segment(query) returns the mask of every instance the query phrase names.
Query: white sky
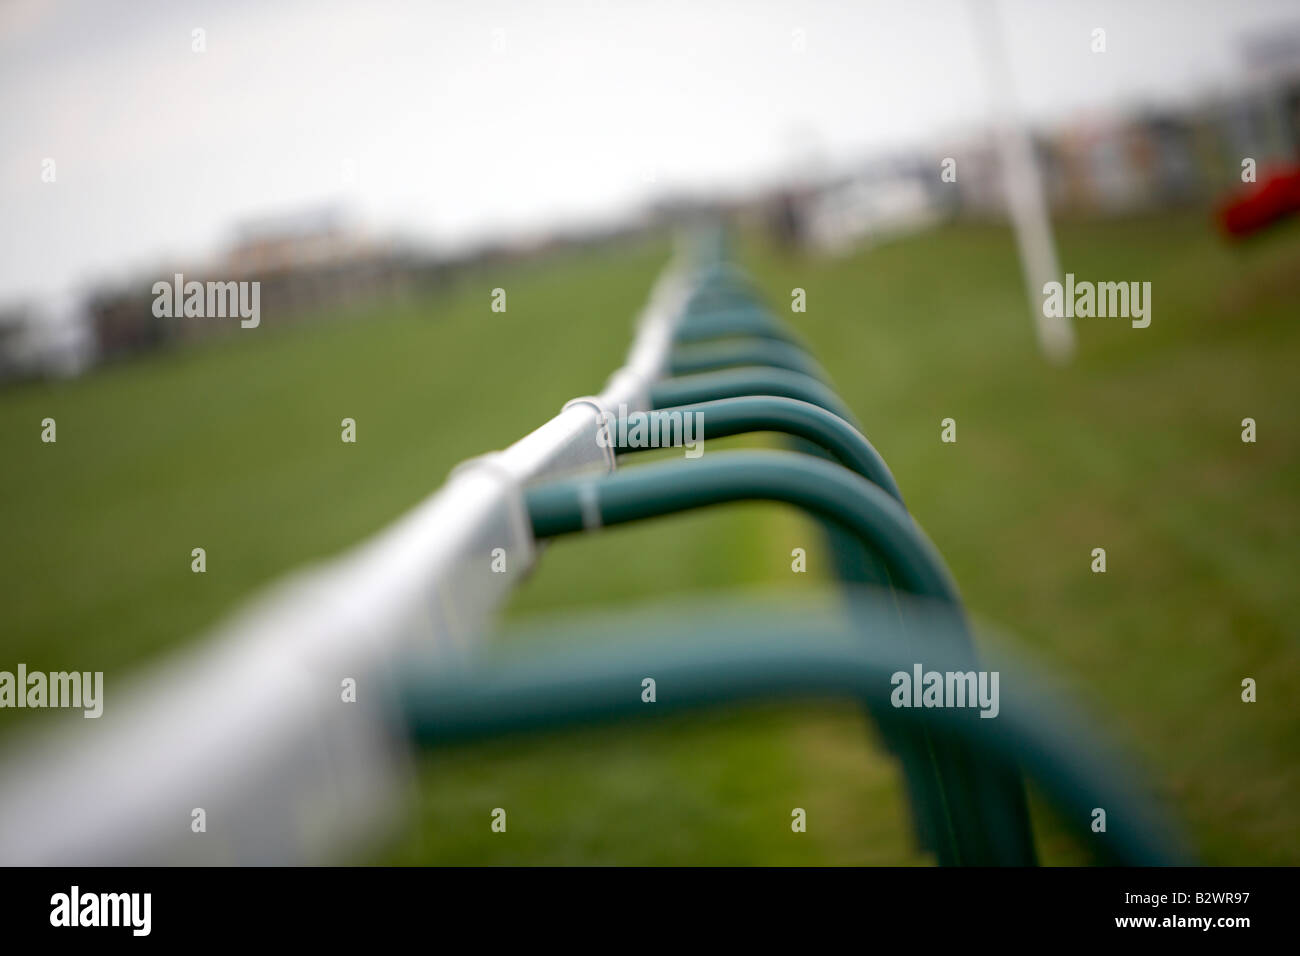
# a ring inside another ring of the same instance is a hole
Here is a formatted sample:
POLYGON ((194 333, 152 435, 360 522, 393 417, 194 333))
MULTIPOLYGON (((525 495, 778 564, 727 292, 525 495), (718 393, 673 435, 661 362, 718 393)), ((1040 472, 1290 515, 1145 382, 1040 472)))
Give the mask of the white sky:
MULTIPOLYGON (((223 245, 241 220, 340 202, 373 229, 444 243, 621 213, 666 190, 742 189, 814 158, 836 166, 876 151, 970 128, 988 113, 971 18, 977 0, 741 2, 402 2, 114 0, 0 0, 0 303, 65 290, 75 284, 155 270, 171 259, 203 255, 223 245), (57 183, 41 182, 42 159, 56 160, 57 183), (206 29, 207 52, 191 52, 193 28, 206 29)), ((1189 98, 1230 84, 1242 71, 1238 38, 1272 24, 1300 24, 1296 0, 1130 0, 1123 2, 1003 0, 1002 18, 1020 100, 1028 115, 1050 122, 1094 110, 1189 98), (1088 49, 1094 27, 1108 31, 1105 55, 1088 49)))

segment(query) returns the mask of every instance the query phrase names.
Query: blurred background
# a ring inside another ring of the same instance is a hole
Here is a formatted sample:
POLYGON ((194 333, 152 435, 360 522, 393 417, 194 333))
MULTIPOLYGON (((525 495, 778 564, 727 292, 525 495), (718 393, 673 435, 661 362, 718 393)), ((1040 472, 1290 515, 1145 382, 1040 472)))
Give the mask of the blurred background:
MULTIPOLYGON (((1300 653, 1297 649, 1300 429, 1296 419, 1300 261, 1300 10, 1291 2, 546 3, 74 3, 2 0, 0 33, 0 668, 105 670, 107 684, 194 638, 279 574, 357 543, 433 491, 457 461, 513 442, 621 364, 635 318, 682 225, 717 217, 732 225, 741 261, 830 372, 950 566, 974 617, 1068 682, 1098 721, 1135 754, 1209 863, 1300 863, 1300 653), (1080 318, 1075 360, 1053 366, 1039 354, 999 162, 1010 129, 1034 159, 1061 269, 1090 280, 1152 282, 1152 326, 1080 318), (152 285, 180 271, 189 279, 261 281, 261 324, 154 317, 152 285), (360 439, 341 456, 337 422, 355 417, 360 439), (210 570, 191 575, 186 555, 202 544, 210 570), (937 441, 941 418, 959 422, 957 445, 937 441), (1108 549, 1108 573, 1089 573, 1091 548, 1108 549), (39 443, 42 418, 58 420, 58 445, 39 443), (792 288, 807 290, 808 312, 789 314, 792 288), (1259 681, 1258 703, 1239 700, 1245 676, 1259 681), (1259 442, 1241 442, 1242 418, 1257 419, 1259 442), (491 312, 491 289, 507 289, 508 311, 491 312)), ((417 825, 367 859, 412 863, 916 863, 897 773, 852 707, 768 708, 446 752, 423 763, 417 825), (505 842, 481 825, 485 805, 530 808, 505 842), (797 841, 784 824, 793 805, 819 822, 797 841)), ((736 588, 818 588, 822 576, 790 574, 789 551, 817 540, 814 527, 776 506, 745 506, 553 546, 509 610, 514 615, 736 588)), ((1043 817, 1045 860, 1082 861, 1043 817)), ((0 742, 41 715, 4 711, 0 742)))

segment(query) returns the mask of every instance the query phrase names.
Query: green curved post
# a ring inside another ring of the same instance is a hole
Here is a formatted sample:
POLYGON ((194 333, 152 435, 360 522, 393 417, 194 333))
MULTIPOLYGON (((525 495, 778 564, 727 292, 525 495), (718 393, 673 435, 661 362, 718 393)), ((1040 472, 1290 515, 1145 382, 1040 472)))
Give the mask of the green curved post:
POLYGON ((834 392, 821 382, 805 374, 784 369, 761 367, 749 367, 689 375, 664 380, 651 386, 649 398, 652 410, 729 398, 769 395, 800 400, 823 408, 857 427, 857 422, 852 412, 834 392))
POLYGON ((711 341, 676 348, 669 359, 669 373, 674 376, 746 366, 764 366, 783 369, 801 373, 824 382, 829 380, 825 370, 803 349, 788 342, 767 338, 711 341))
POLYGON ((764 311, 755 307, 703 312, 689 317, 675 330, 674 341, 678 343, 690 343, 731 336, 744 336, 780 340, 796 345, 802 345, 794 334, 764 311))
MULTIPOLYGON (((958 593, 939 557, 900 504, 876 485, 836 464, 808 456, 766 452, 734 452, 692 462, 671 462, 626 470, 598 479, 583 478, 552 482, 525 490, 525 502, 537 538, 545 538, 741 500, 765 500, 789 503, 852 531, 866 546, 880 554, 895 585, 913 594, 937 598, 960 608, 958 593)), ((922 734, 941 807, 924 807, 927 816, 942 814, 946 833, 927 830, 943 862, 987 861, 1000 852, 1013 853, 1021 864, 1035 861, 1022 786, 1014 776, 993 775, 971 764, 969 756, 947 745, 935 746, 922 734), (1000 827, 1017 835, 1008 847, 991 847, 983 828, 996 816, 1000 827)))
MULTIPOLYGON (((892 474, 881 456, 852 424, 820 407, 807 402, 775 396, 749 396, 692 404, 643 413, 649 434, 671 437, 674 447, 683 443, 686 416, 701 429, 692 433, 693 439, 706 441, 740 434, 769 431, 782 433, 805 440, 832 454, 837 461, 884 490, 902 505, 902 497, 892 474)), ((616 450, 625 454, 643 450, 626 444, 632 432, 628 418, 618 420, 613 438, 616 450)))
POLYGON ((626 523, 729 502, 763 500, 784 502, 844 525, 883 554, 896 583, 908 592, 959 603, 956 589, 933 546, 923 537, 903 507, 881 488, 838 465, 809 456, 763 451, 736 451, 688 462, 656 463, 596 478, 578 478, 555 481, 525 489, 525 501, 537 539, 583 531, 594 517, 602 526, 626 523))
MULTIPOLYGON (((994 719, 984 719, 972 708, 901 709, 891 700, 897 672, 910 673, 914 661, 939 672, 969 670, 966 652, 952 649, 963 638, 951 612, 909 607, 911 627, 922 626, 927 638, 921 659, 890 606, 879 597, 852 597, 852 614, 840 620, 815 607, 759 611, 751 607, 712 607, 706 612, 639 621, 635 639, 612 644, 595 638, 629 626, 626 610, 612 620, 593 619, 581 626, 566 621, 562 632, 575 646, 537 653, 537 646, 553 646, 555 633, 502 642, 509 655, 460 678, 418 660, 405 662, 399 671, 399 711, 415 741, 428 747, 507 733, 549 731, 571 725, 640 718, 653 719, 668 713, 766 699, 840 698, 860 701, 879 721, 900 731, 923 728, 945 746, 975 752, 985 765, 1025 769, 1060 815, 1068 831, 1103 863, 1145 866, 1187 863, 1180 841, 1165 830, 1159 815, 1095 745, 1085 748, 1075 742, 1096 739, 1076 718, 1059 715, 1059 701, 1037 698, 1042 681, 1033 675, 1000 667, 999 711, 994 719), (1108 808, 1107 832, 1091 832, 1092 807, 1108 808), (646 676, 655 679, 656 699, 652 705, 641 698, 646 676), (867 626, 873 640, 864 643, 854 630, 867 626)), ((997 830, 998 820, 988 820, 993 851, 989 858, 965 862, 1012 864, 1023 862, 1012 849, 1017 834, 997 830)))

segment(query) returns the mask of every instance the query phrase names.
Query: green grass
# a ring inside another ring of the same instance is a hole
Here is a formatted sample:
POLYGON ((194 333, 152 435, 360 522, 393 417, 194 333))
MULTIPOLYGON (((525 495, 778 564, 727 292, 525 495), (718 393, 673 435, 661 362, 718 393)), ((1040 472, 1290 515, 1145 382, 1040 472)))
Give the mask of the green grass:
MULTIPOLYGON (((1300 229, 1293 225, 1240 250, 1224 247, 1198 215, 1061 227, 1062 265, 1081 279, 1151 280, 1154 306, 1150 329, 1108 319, 1079 319, 1080 357, 1066 369, 1038 360, 1010 234, 995 226, 959 225, 829 261, 788 256, 751 238, 742 255, 776 307, 800 328, 896 474, 910 507, 945 556, 974 615, 1064 680, 1104 728, 1133 752, 1210 863, 1300 863, 1300 739, 1292 706, 1300 694, 1296 590, 1300 425, 1296 422, 1300 229), (808 313, 789 316, 790 289, 807 289, 808 313), (1108 573, 1089 573, 1091 548, 1107 548, 1108 573), (1239 701, 1243 676, 1259 681, 1259 703, 1239 701), (1258 444, 1238 440, 1244 416, 1259 421, 1258 444), (939 442, 941 418, 957 419, 957 444, 939 442)), ((361 540, 438 486, 456 461, 507 444, 555 413, 566 398, 596 391, 625 354, 634 318, 668 249, 649 243, 486 273, 449 292, 301 328, 240 333, 213 347, 110 367, 74 383, 0 391, 0 667, 104 669, 107 683, 196 634, 273 576, 361 540), (207 548, 208 574, 190 574, 190 548, 207 548), (40 419, 58 419, 58 444, 40 444, 40 419), (358 420, 358 444, 339 442, 339 419, 358 420), (507 313, 488 310, 494 286, 508 289, 507 313)), ((698 863, 924 863, 911 846, 896 772, 852 707, 770 707, 450 750, 421 761, 416 824, 367 859, 397 862, 698 863), (790 808, 808 809, 809 833, 790 833, 790 808), (489 832, 491 808, 508 809, 508 834, 489 832)), ((806 547, 815 571, 824 546, 806 520, 778 507, 748 505, 555 544, 510 606, 512 616, 731 588, 820 587, 819 575, 790 573, 790 548, 806 547)), ((1048 862, 1084 859, 1047 818, 1040 825, 1048 862)), ((0 718, 0 739, 41 715, 7 710, 0 718)))

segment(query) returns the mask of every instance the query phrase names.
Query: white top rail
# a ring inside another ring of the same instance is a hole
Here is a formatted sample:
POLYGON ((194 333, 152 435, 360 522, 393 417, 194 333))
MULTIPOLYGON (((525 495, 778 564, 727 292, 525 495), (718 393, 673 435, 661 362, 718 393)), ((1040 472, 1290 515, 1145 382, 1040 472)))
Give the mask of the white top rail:
POLYGON ((631 353, 599 397, 575 402, 504 451, 466 462, 433 494, 374 537, 338 557, 280 582, 205 637, 128 682, 105 681, 103 716, 86 720, 80 712, 42 715, 39 730, 22 734, 0 754, 0 865, 197 864, 310 864, 342 859, 383 830, 406 822, 399 814, 408 795, 411 756, 393 727, 383 691, 395 660, 412 647, 437 647, 453 668, 470 652, 515 583, 534 563, 533 538, 520 496, 523 483, 584 469, 612 469, 613 455, 597 438, 601 408, 645 410, 648 387, 665 373, 671 338, 689 291, 685 269, 672 263, 659 279, 641 317, 631 353), (490 571, 495 548, 504 548, 507 574, 490 571), (356 680, 356 703, 343 703, 343 681, 356 680))

